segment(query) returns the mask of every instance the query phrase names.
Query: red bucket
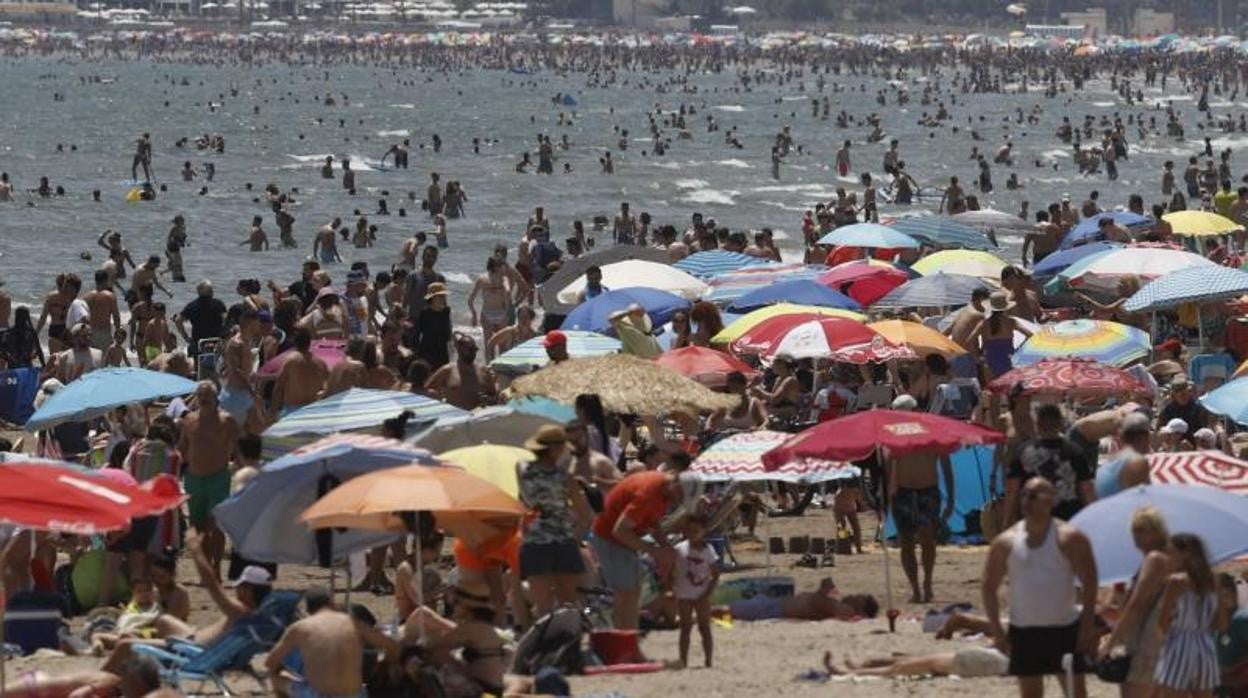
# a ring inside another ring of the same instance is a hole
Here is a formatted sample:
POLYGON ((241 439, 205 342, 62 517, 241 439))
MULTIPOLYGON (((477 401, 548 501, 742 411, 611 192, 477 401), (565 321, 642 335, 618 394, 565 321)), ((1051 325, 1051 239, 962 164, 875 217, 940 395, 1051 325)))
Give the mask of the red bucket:
POLYGON ((590 646, 595 655, 599 658, 604 665, 632 664, 646 661, 640 650, 638 632, 634 630, 597 630, 590 633, 590 646))

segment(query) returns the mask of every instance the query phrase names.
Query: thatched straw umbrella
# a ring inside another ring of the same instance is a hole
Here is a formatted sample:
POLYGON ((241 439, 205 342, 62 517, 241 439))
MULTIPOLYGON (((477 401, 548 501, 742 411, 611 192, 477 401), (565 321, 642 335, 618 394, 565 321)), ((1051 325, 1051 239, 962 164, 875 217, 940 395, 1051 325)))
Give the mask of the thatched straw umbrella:
POLYGON ((737 396, 716 393, 692 380, 652 362, 629 355, 620 354, 573 360, 549 366, 513 382, 510 389, 517 395, 538 395, 571 404, 579 394, 591 393, 598 394, 607 410, 620 414, 657 415, 675 411, 729 409, 737 403, 737 396))

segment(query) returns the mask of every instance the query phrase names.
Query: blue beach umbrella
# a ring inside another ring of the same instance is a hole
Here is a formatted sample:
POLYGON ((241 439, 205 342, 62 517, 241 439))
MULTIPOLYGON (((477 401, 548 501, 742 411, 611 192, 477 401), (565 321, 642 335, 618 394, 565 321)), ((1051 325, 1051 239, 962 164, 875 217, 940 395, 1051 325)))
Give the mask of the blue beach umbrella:
POLYGON ((1096 241, 1055 252, 1047 256, 1032 268, 1032 275, 1037 278, 1049 278, 1059 274, 1078 261, 1088 256, 1122 247, 1120 243, 1105 241, 1096 241))
POLYGON ((1125 301, 1123 308, 1129 312, 1147 312, 1170 308, 1186 303, 1200 304, 1234 298, 1248 293, 1248 272, 1228 267, 1218 266, 1212 267, 1198 266, 1178 270, 1150 282, 1125 301))
POLYGON ((801 279, 772 284, 754 290, 734 300, 729 304, 728 309, 737 313, 745 313, 762 307, 784 302, 859 311, 863 309, 859 303, 848 296, 810 279, 801 279))
POLYGON ((291 411, 263 433, 264 452, 266 457, 273 458, 330 434, 344 432, 362 432, 379 435, 383 421, 397 416, 405 410, 414 413, 411 424, 432 423, 442 418, 468 415, 466 411, 452 405, 421 395, 399 391, 352 388, 291 411))
POLYGON ((630 287, 606 291, 576 306, 565 318, 561 326, 562 330, 574 330, 604 333, 611 329, 610 315, 636 304, 645 310, 654 326, 665 324, 677 310, 689 308, 690 302, 682 297, 661 290, 639 287, 630 287))
POLYGON ((65 422, 83 421, 104 415, 114 408, 158 399, 183 396, 195 391, 196 383, 181 376, 139 368, 99 368, 63 386, 45 402, 30 418, 25 425, 25 430, 31 432, 46 429, 65 422))
POLYGON ((874 303, 871 307, 889 308, 962 306, 970 302, 971 295, 974 290, 982 288, 991 291, 992 287, 979 277, 960 274, 934 274, 932 275, 913 279, 899 286, 874 303))
POLYGON ((334 531, 328 560, 320 560, 316 534, 299 520, 299 515, 329 489, 356 476, 382 469, 418 463, 435 467, 439 463, 428 451, 379 437, 354 434, 332 436, 299 449, 265 465, 257 476, 240 492, 216 507, 213 513, 217 524, 229 537, 235 549, 244 557, 262 562, 309 565, 341 560, 351 553, 382 545, 396 538, 396 533, 354 530, 334 531))
POLYGON ((707 250, 693 253, 686 257, 676 262, 672 266, 696 277, 706 279, 720 274, 733 272, 745 268, 775 263, 770 260, 741 253, 724 250, 707 250))
POLYGON ((1248 424, 1248 377, 1242 377, 1231 381, 1207 393, 1199 398, 1200 404, 1208 411, 1218 415, 1226 417, 1239 424, 1248 424))
POLYGON ((543 396, 526 396, 509 401, 505 406, 514 410, 518 413, 539 416, 563 424, 573 421, 576 417, 575 409, 571 406, 564 404, 543 396))
POLYGON ((1248 524, 1248 497, 1216 488, 1193 484, 1152 484, 1137 487, 1097 501, 1084 508, 1069 522, 1090 538, 1101 586, 1127 580, 1138 570, 1141 559, 1138 549, 1130 543, 1130 523, 1133 513, 1142 507, 1151 506, 1159 510, 1170 532, 1195 534, 1203 540, 1211 564, 1217 564, 1248 551, 1248 538, 1242 534, 1248 524))
POLYGON ((979 250, 990 250, 998 246, 987 235, 980 231, 944 216, 923 215, 899 217, 888 222, 890 228, 937 248, 948 249, 953 248, 979 250))
POLYGON ((1060 244, 1060 249, 1067 249, 1088 242, 1103 240, 1104 238, 1100 236, 1099 225, 1100 220, 1108 218, 1119 225, 1128 228, 1136 228, 1150 225, 1155 221, 1150 217, 1126 211, 1115 211, 1099 214, 1082 220, 1070 230, 1060 244))
POLYGON ((887 226, 874 223, 858 223, 840 227, 826 234, 817 241, 821 245, 867 248, 920 248, 920 243, 912 237, 887 226))
MULTIPOLYGON (((520 375, 540 369, 549 363, 549 358, 543 344, 544 336, 536 336, 499 355, 490 365, 495 372, 511 375, 520 375)), ((593 332, 565 331, 566 346, 570 358, 585 358, 620 352, 621 346, 620 340, 593 332)))

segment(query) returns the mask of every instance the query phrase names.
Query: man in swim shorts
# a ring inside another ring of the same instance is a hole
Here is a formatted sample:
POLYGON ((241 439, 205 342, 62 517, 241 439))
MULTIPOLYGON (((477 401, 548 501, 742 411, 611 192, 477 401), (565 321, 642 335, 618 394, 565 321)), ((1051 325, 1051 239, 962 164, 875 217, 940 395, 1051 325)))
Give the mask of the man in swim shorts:
MULTIPOLYGON (((936 533, 942 522, 952 516, 955 493, 951 462, 948 457, 927 453, 915 453, 896 457, 889 460, 887 479, 891 508, 898 535, 902 566, 912 589, 911 603, 932 601, 932 577, 936 553, 936 533), (921 548, 923 571, 923 584, 920 592, 915 544, 921 548), (938 460, 940 474, 944 477, 946 497, 943 512, 941 506, 941 493, 938 481, 938 460)), ((912 397, 903 394, 893 402, 893 409, 916 409, 917 405, 912 397)))
POLYGON ((230 483, 229 464, 235 452, 240 431, 237 423, 229 414, 219 409, 217 389, 210 381, 198 383, 194 396, 197 409, 183 418, 178 449, 183 455, 186 466, 183 478, 184 488, 189 497, 188 508, 190 525, 202 534, 204 542, 204 552, 213 570, 219 570, 225 547, 224 536, 216 525, 212 513, 213 509, 228 497, 230 483))

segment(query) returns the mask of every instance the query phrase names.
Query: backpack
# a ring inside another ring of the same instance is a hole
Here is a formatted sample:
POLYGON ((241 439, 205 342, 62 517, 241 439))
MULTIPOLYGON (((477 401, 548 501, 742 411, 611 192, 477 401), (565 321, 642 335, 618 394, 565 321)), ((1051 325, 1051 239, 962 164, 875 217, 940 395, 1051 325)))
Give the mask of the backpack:
POLYGON ((572 606, 562 606, 536 621, 531 629, 522 636, 517 645, 511 671, 517 674, 531 676, 546 667, 554 667, 565 675, 582 674, 585 664, 583 641, 588 629, 587 622, 579 610, 572 606))

